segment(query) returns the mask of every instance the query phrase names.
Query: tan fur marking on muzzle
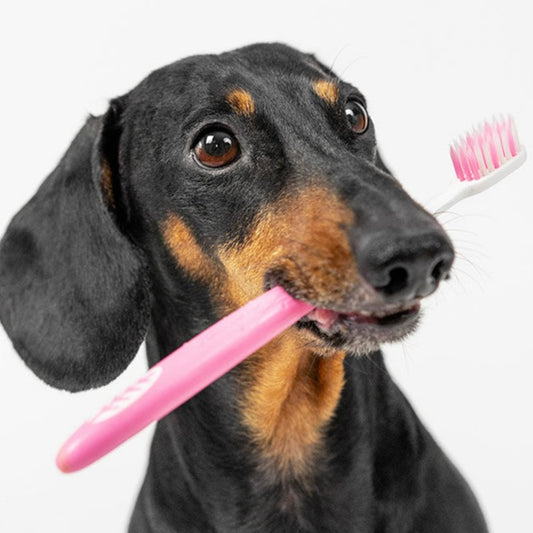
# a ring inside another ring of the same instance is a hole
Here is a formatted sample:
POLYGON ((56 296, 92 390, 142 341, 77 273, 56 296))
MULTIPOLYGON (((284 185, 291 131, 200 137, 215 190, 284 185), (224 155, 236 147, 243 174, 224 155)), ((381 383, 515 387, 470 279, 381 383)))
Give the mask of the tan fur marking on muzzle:
POLYGON ((181 218, 175 214, 170 214, 161 224, 161 229, 164 242, 174 258, 181 267, 192 277, 205 282, 212 282, 217 277, 216 268, 213 262, 201 248, 191 230, 181 218))
POLYGON ((347 288, 355 283, 358 276, 355 262, 346 231, 354 222, 353 212, 329 190, 316 186, 283 197, 274 204, 267 207, 257 215, 255 224, 244 244, 235 245, 231 243, 219 249, 218 255, 225 268, 228 278, 236 288, 236 299, 234 303, 237 307, 263 292, 264 275, 267 270, 274 268, 283 270, 297 290, 304 289, 309 299, 318 300, 326 296, 338 301, 347 288))

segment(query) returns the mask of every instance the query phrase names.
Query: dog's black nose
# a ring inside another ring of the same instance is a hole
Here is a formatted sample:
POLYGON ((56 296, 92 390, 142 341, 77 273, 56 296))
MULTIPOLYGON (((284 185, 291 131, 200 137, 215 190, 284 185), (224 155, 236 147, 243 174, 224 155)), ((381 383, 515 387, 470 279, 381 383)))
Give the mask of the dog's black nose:
POLYGON ((388 301, 406 301, 427 296, 435 290, 442 279, 447 276, 454 258, 454 253, 451 243, 443 232, 433 230, 428 233, 409 235, 395 235, 390 233, 370 239, 358 250, 357 259, 359 270, 365 279, 388 301))

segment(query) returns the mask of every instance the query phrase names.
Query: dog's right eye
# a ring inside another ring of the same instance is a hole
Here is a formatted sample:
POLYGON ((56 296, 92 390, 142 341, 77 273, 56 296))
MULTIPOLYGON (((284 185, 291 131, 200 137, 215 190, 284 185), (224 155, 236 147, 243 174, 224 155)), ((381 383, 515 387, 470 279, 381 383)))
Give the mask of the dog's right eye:
POLYGON ((228 165, 233 162, 238 158, 240 151, 237 139, 229 132, 222 130, 213 130, 205 133, 200 137, 193 150, 195 158, 200 165, 212 168, 218 168, 228 165))
POLYGON ((369 119, 368 114, 364 106, 359 102, 355 100, 352 100, 347 103, 345 110, 346 117, 349 124, 353 132, 360 135, 364 133, 368 129, 369 123, 369 119))

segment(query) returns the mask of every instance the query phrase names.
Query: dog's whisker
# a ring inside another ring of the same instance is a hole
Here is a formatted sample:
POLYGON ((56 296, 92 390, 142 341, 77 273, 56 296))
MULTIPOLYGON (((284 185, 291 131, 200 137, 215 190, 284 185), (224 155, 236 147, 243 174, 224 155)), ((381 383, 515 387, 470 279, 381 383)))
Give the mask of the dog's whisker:
MULTIPOLYGON (((472 282, 481 290, 483 289, 483 285, 480 282, 479 278, 474 276, 467 271, 458 267, 456 265, 450 275, 452 280, 460 281, 459 273, 462 276, 466 276, 472 282)), ((463 285, 463 289, 467 292, 465 287, 463 285)))
POLYGON ((403 359, 406 365, 407 367, 411 361, 411 356, 408 352, 407 343, 406 341, 401 341, 400 344, 402 351, 403 355, 403 359))
POLYGON ((342 46, 336 54, 329 68, 330 71, 333 72, 337 61, 340 57, 342 53, 348 49, 349 47, 354 46, 350 43, 346 43, 346 44, 342 46))
POLYGON ((456 266, 454 266, 454 268, 450 273, 450 279, 452 283, 457 284, 459 285, 461 290, 462 290, 463 294, 467 294, 468 293, 467 289, 463 280, 458 274, 458 273, 462 275, 462 270, 456 266), (458 272, 454 272, 457 268, 458 272))
MULTIPOLYGON (((463 250, 469 251, 468 248, 460 247, 456 250, 456 255, 459 260, 467 263, 471 266, 476 270, 478 274, 481 274, 483 270, 481 266, 475 263, 467 254, 463 253, 463 250)), ((480 255, 483 256, 484 254, 480 252, 480 255)), ((485 276, 488 273, 484 272, 483 272, 485 276)))
MULTIPOLYGON (((365 353, 361 355, 357 355, 356 357, 364 357, 368 364, 378 371, 379 374, 383 375, 387 374, 387 372, 383 365, 379 364, 378 363, 374 358, 374 354, 372 353, 365 353)), ((366 373, 366 375, 371 375, 367 373, 366 373)))
POLYGON ((469 247, 465 244, 458 243, 455 248, 457 257, 461 257, 465 258, 469 256, 474 256, 477 258, 488 259, 490 256, 486 253, 476 248, 469 247))
POLYGON ((446 222, 440 223, 445 227, 447 232, 461 233, 465 233, 473 236, 477 236, 478 234, 477 232, 463 228, 452 228, 448 226, 446 222))
POLYGON ((345 77, 347 72, 358 62, 363 59, 363 56, 359 56, 352 60, 341 72, 339 77, 341 78, 345 77))
POLYGON ((457 220, 464 219, 477 219, 490 220, 491 217, 485 214, 481 213, 460 213, 455 211, 449 210, 440 211, 433 213, 439 220, 440 223, 444 226, 449 223, 457 220), (455 217, 447 220, 441 220, 438 218, 445 215, 449 215, 455 217))

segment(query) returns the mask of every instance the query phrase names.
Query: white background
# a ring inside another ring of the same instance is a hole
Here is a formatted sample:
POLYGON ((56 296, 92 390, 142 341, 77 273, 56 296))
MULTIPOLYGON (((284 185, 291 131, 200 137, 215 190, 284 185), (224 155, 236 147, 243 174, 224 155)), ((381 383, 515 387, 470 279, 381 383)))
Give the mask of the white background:
MULTIPOLYGON (((384 158, 415 197, 421 201, 444 188, 453 174, 447 152, 448 142, 476 122, 497 112, 513 112, 523 143, 533 151, 532 26, 523 1, 374 2, 249 2, 98 2, 48 2, 12 3, 0 13, 0 52, 2 65, 0 139, 0 232, 55 165, 88 113, 103 113, 107 99, 127 91, 152 69, 190 54, 221 51, 256 41, 281 41, 314 53, 367 95, 384 158)), ((427 302, 425 320, 417 333, 401 345, 386 348, 389 366, 417 411, 471 483, 479 498, 494 532, 531 532, 533 423, 530 411, 533 345, 530 308, 533 297, 533 247, 531 233, 532 164, 527 163, 520 171, 483 195, 461 204, 442 219, 459 252, 452 280, 427 302)), ((116 382, 101 390, 73 395, 46 387, 20 361, 0 327, 0 532, 124 532, 145 469, 150 435, 149 429, 88 470, 67 476, 56 471, 53 459, 62 440, 81 422, 146 369, 142 354, 116 382)))

